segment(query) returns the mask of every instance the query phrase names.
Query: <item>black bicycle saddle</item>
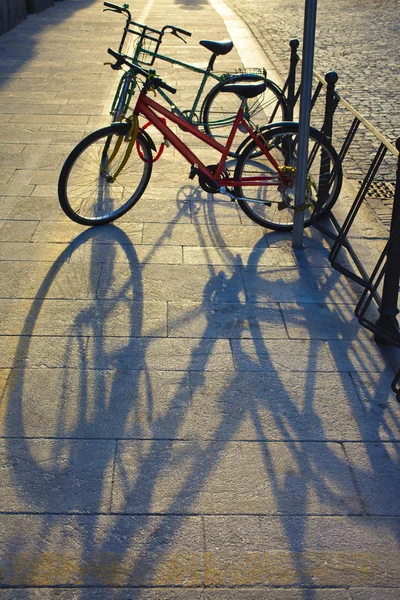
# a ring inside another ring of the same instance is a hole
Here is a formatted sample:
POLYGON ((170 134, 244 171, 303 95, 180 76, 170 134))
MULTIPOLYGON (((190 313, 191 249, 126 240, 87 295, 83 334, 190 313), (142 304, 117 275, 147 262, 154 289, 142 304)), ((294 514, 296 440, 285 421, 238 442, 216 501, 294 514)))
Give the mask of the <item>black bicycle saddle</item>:
POLYGON ((224 55, 229 53, 233 48, 233 42, 229 40, 217 41, 206 40, 202 40, 198 43, 204 47, 212 52, 217 55, 224 55))
POLYGON ((263 81, 262 83, 256 84, 227 84, 221 88, 221 92, 227 92, 234 93, 245 98, 252 98, 257 96, 263 93, 267 86, 267 82, 263 81))

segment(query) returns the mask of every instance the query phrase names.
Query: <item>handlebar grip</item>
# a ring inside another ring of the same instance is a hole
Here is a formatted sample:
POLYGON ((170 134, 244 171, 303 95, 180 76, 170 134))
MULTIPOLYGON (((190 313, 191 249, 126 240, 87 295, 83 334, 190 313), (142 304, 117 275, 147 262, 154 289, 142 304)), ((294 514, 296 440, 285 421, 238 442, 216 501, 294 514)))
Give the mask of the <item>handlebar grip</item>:
POLYGON ((122 56, 117 52, 110 48, 108 48, 107 52, 116 59, 119 60, 123 59, 122 58, 122 56))
POLYGON ((126 56, 117 52, 110 48, 108 48, 107 52, 117 60, 117 64, 121 65, 125 64, 135 71, 135 73, 147 78, 149 72, 145 70, 129 61, 126 56))
POLYGON ((183 35, 190 37, 192 36, 192 33, 186 30, 176 27, 174 27, 175 30, 183 35))
POLYGON ((120 13, 124 12, 124 9, 118 5, 112 4, 114 3, 106 2, 106 1, 102 4, 105 6, 117 12, 121 12, 120 13))
POLYGON ((160 80, 159 84, 158 84, 160 88, 166 89, 164 90, 171 92, 169 93, 175 94, 177 90, 171 86, 160 80))

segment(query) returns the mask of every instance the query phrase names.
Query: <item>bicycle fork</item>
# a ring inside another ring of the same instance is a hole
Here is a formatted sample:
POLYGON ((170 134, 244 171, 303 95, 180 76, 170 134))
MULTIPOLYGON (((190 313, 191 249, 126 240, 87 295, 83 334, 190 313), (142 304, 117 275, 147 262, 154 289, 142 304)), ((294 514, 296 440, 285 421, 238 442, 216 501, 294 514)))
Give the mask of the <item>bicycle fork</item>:
POLYGON ((119 136, 111 155, 105 164, 101 169, 101 172, 107 176, 109 184, 114 182, 125 166, 130 157, 138 135, 139 129, 139 121, 137 115, 134 114, 127 120, 131 121, 131 128, 126 136, 123 135, 119 136), (114 175, 108 175, 107 170, 118 154, 120 150, 123 140, 128 141, 128 145, 126 149, 125 154, 121 162, 114 175))

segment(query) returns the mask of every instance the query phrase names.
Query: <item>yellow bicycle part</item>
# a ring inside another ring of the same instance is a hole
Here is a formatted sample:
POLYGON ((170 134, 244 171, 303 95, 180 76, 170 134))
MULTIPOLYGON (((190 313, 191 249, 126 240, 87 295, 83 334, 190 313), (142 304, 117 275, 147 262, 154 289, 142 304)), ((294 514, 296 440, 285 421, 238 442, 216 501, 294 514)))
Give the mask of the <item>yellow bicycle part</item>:
POLYGON ((126 136, 119 136, 112 153, 106 164, 103 166, 102 171, 105 173, 108 168, 119 152, 119 151, 124 140, 128 142, 128 145, 125 152, 125 155, 116 171, 114 175, 109 177, 109 182, 112 183, 114 182, 125 166, 130 157, 132 150, 137 138, 139 130, 139 124, 138 115, 134 114, 126 120, 131 121, 131 126, 129 131, 126 136))
MULTIPOLYGON (((289 206, 283 201, 279 203, 281 205, 279 209, 282 210, 285 208, 291 208, 298 211, 304 211, 314 206, 314 203, 312 199, 312 190, 315 185, 313 180, 310 175, 307 176, 306 191, 306 201, 300 206, 289 206)), ((297 168, 286 165, 280 168, 279 166, 279 171, 285 176, 291 179, 291 183, 294 184, 296 176, 297 168)))
POLYGON ((256 126, 255 131, 261 138, 267 150, 269 150, 271 149, 271 145, 267 142, 263 135, 261 129, 260 131, 259 126, 256 126))

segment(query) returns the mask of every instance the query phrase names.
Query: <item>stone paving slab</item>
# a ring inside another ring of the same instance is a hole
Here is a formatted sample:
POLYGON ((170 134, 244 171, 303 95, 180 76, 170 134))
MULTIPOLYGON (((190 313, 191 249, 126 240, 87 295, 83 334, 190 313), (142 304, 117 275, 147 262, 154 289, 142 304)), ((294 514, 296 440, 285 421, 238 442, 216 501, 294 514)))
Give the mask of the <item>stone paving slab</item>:
POLYGON ((84 337, 76 342, 68 338, 48 337, 44 338, 40 337, 29 337, 23 338, 16 336, 2 336, 0 339, 0 347, 1 351, 0 364, 1 368, 43 367, 50 368, 60 367, 69 368, 69 367, 78 368, 84 362, 84 349, 87 345, 87 341, 84 337))
POLYGON ((28 300, 14 299, 0 300, 0 335, 7 336, 13 335, 50 336, 54 337, 59 336, 68 337, 75 336, 126 337, 130 334, 133 338, 136 330, 138 336, 148 335, 167 337, 167 305, 163 302, 148 302, 96 301, 95 305, 91 301, 81 300, 44 300, 35 304, 28 300))
MULTIPOLYGON (((205 301, 240 302, 244 300, 245 294, 243 287, 241 268, 233 266, 218 266, 218 273, 213 273, 206 265, 197 265, 195 269, 190 265, 162 265, 148 264, 137 268, 135 272, 135 278, 141 289, 133 290, 130 284, 132 280, 131 266, 121 263, 111 282, 107 273, 101 272, 98 284, 97 297, 103 299, 140 299, 145 298, 152 300, 172 301, 176 299, 197 301, 200 297, 205 301)), ((86 272, 84 266, 82 266, 82 273, 86 272)))
POLYGON ((15 223, 15 225, 12 221, 6 220, 8 221, 0 221, 0 229, 2 240, 2 242, 27 242, 31 240, 36 230, 38 225, 38 221, 23 221, 15 223))
POLYGON ((349 443, 345 443, 344 447, 351 464, 364 506, 368 514, 381 515, 397 515, 399 498, 397 491, 399 474, 398 464, 399 448, 398 444, 389 443, 379 444, 370 443, 361 445, 349 443))
POLYGON ((168 305, 168 336, 182 338, 188 337, 205 339, 210 338, 243 338, 247 337, 254 338, 283 339, 287 340, 287 334, 281 314, 280 307, 276 304, 240 304, 214 301, 208 304, 170 301, 168 305))
MULTIPOLYGON (((46 260, 52 263, 59 261, 65 262, 70 259, 71 251, 67 244, 53 244, 37 243, 35 244, 17 241, 13 240, 13 244, 0 242, 0 261, 23 261, 42 262, 46 260)), ((2 239, 4 234, 9 233, 12 238, 18 237, 22 234, 18 227, 13 222, 12 226, 0 228, 2 239)))
POLYGON ((398 574, 395 566, 397 551, 392 555, 386 551, 393 545, 397 545, 398 520, 377 519, 360 517, 260 517, 258 524, 246 517, 205 516, 205 529, 206 551, 220 559, 216 566, 216 577, 221 585, 232 585, 235 578, 235 572, 224 568, 224 559, 230 557, 233 561, 239 559, 237 550, 243 545, 248 548, 249 553, 259 555, 261 547, 264 551, 269 583, 276 586, 333 587, 358 587, 361 580, 364 587, 398 587, 398 574), (259 548, 246 545, 250 543, 260 544, 259 548), (259 533, 260 529, 264 537, 260 538, 259 533))
POLYGON ((75 245, 84 241, 92 240, 92 243, 103 243, 122 239, 125 245, 128 243, 133 244, 140 244, 142 240, 143 227, 143 223, 132 223, 124 224, 123 231, 114 227, 97 229, 93 232, 74 222, 69 221, 65 220, 48 223, 44 220, 38 226, 32 238, 31 242, 75 243, 75 245), (83 237, 78 237, 82 233, 83 237))
POLYGON ((30 540, 42 536, 41 552, 34 555, 27 536, 20 536, 18 553, 2 556, 1 565, 8 585, 71 585, 76 588, 81 585, 110 586, 121 585, 162 586, 168 580, 181 587, 230 586, 243 583, 249 587, 264 585, 268 587, 302 585, 306 587, 359 587, 360 579, 371 587, 398 586, 396 559, 390 551, 393 546, 393 535, 398 529, 398 521, 337 517, 260 517, 261 528, 267 533, 272 528, 288 535, 295 525, 300 530, 307 526, 309 550, 305 550, 293 537, 289 547, 279 542, 276 536, 265 541, 261 551, 245 551, 240 555, 233 546, 221 541, 215 546, 215 532, 220 531, 223 517, 204 517, 206 551, 203 551, 203 533, 200 517, 164 516, 98 516, 95 522, 91 516, 66 516, 2 515, 2 525, 8 524, 2 536, 5 551, 9 548, 16 531, 29 528, 30 540), (100 536, 96 550, 89 553, 84 539, 89 527, 100 536), (105 527, 110 533, 107 541, 102 541, 101 532, 105 527), (346 533, 350 527, 354 533, 348 542, 346 533), (385 540, 379 540, 382 531, 386 531, 385 540), (131 535, 129 541, 124 534, 129 531, 131 535), (224 564, 230 565, 231 569, 224 569, 224 564), (317 524, 320 531, 314 532, 317 524), (243 572, 246 582, 240 577, 243 572))
POLYGON ((2 281, 2 287, 0 291, 0 298, 68 298, 73 299, 94 298, 96 294, 97 283, 100 277, 100 266, 87 266, 82 262, 77 265, 70 265, 64 262, 61 270, 48 263, 40 262, 33 265, 31 261, 3 261, 0 265, 0 277, 2 281), (53 273, 56 269, 57 277, 53 279, 53 273))
POLYGON ((19 512, 60 513, 64 514, 69 512, 88 513, 108 511, 111 499, 113 464, 115 442, 106 440, 100 441, 88 441, 34 440, 9 440, 1 440, 0 455, 2 478, 2 493, 0 501, 0 513, 19 512))
MULTIPOLYGON (((257 334, 245 336, 250 339, 232 339, 232 349, 235 361, 235 365, 238 371, 258 371, 263 372, 300 371, 316 372, 340 370, 335 368, 329 349, 325 343, 311 342, 304 340, 271 340, 257 334)), ((267 333, 268 338, 272 337, 267 333)))
MULTIPOLYGON (((115 588, 100 589, 98 588, 69 590, 68 592, 56 589, 44 589, 36 590, 32 588, 24 588, 23 590, 15 588, 12 592, 0 590, 0 600, 20 600, 24 599, 36 600, 40 598, 47 600, 65 600, 73 594, 73 598, 84 600, 90 599, 99 600, 111 599, 120 600, 178 600, 186 599, 191 600, 236 600, 240 598, 247 600, 349 600, 347 590, 304 590, 299 591, 287 589, 247 589, 242 587, 239 591, 233 588, 213 590, 200 588, 196 590, 186 589, 171 589, 159 588, 155 590, 138 589, 132 588, 126 590, 115 588)), ((377 600, 396 600, 396 596, 391 595, 391 590, 382 590, 374 589, 377 600), (386 596, 379 595, 383 593, 390 594, 386 596)), ((370 600, 371 596, 366 599, 370 600)))
MULTIPOLYGON (((192 589, 178 589, 158 588, 154 589, 132 588, 125 589, 110 587, 105 588, 71 589, 64 590, 60 589, 42 588, 37 589, 33 588, 14 589, 10 591, 0 589, 0 600, 36 600, 40 599, 47 600, 70 600, 71 598, 83 600, 140 600, 202 600, 204 597, 204 589, 200 588, 196 590, 192 589)), ((337 600, 335 597, 331 600, 337 600)))
MULTIPOLYGON (((279 371, 279 379, 273 371, 269 372, 237 372, 234 377, 229 373, 190 373, 193 398, 193 411, 199 421, 203 411, 202 424, 195 426, 196 421, 190 423, 188 419, 190 435, 209 439, 276 440, 344 440, 379 439, 380 430, 376 431, 373 417, 367 418, 356 391, 348 374, 291 372, 279 371), (341 407, 340 413, 336 408, 339 402, 341 407)), ((398 428, 394 427, 392 435, 396 435, 398 428)))
POLYGON ((242 598, 245 600, 332 600, 348 600, 348 592, 345 590, 323 590, 319 589, 307 590, 308 589, 296 590, 287 588, 281 589, 250 589, 242 588, 239 590, 234 588, 226 589, 219 588, 218 590, 212 590, 206 589, 204 597, 207 600, 238 600, 242 598))
POLYGON ((230 247, 228 251, 224 248, 194 247, 185 247, 183 253, 184 263, 195 265, 203 264, 220 265, 234 264, 250 266, 258 265, 262 267, 291 267, 297 265, 294 255, 279 248, 250 248, 230 247))
POLYGON ((98 263, 104 264, 111 268, 117 269, 117 264, 128 263, 131 255, 133 260, 141 265, 150 264, 175 265, 184 263, 183 250, 181 246, 156 246, 148 244, 136 245, 129 248, 125 245, 113 244, 86 244, 81 246, 71 253, 71 263, 79 264, 83 262, 92 265, 98 263))
POLYGON ((270 443, 266 444, 239 442, 125 442, 118 444, 113 490, 112 512, 135 513, 228 514, 362 514, 361 506, 341 444, 298 443, 294 444, 270 443), (279 492, 284 486, 286 492, 279 498, 279 492))
POLYGON ((393 394, 390 387, 392 378, 390 373, 370 373, 354 373, 351 375, 353 382, 361 401, 368 419, 381 439, 400 439, 399 423, 398 416, 398 408, 393 402, 393 394))
POLYGON ((350 589, 350 596, 351 600, 372 600, 376 598, 378 600, 398 600, 399 596, 398 590, 388 588, 384 589, 377 588, 373 589, 350 589))
MULTIPOLYGON (((223 362, 217 347, 213 352, 218 361, 211 355, 204 370, 196 363, 191 365, 190 380, 191 396, 187 395, 187 379, 184 361, 177 358, 175 370, 163 360, 165 371, 139 371, 125 360, 123 353, 104 355, 104 344, 98 344, 97 364, 108 361, 111 367, 108 371, 97 369, 83 371, 79 366, 88 364, 84 354, 85 340, 71 340, 65 346, 57 347, 45 357, 49 364, 45 369, 43 356, 38 356, 35 368, 17 369, 15 364, 10 379, 8 369, 3 370, 4 406, 8 413, 7 427, 11 436, 17 436, 22 422, 28 436, 53 437, 57 431, 58 422, 69 437, 99 437, 211 439, 274 440, 371 440, 399 439, 398 426, 388 418, 378 426, 373 414, 366 413, 348 374, 318 373, 308 375, 304 373, 282 373, 278 383, 274 373, 233 373, 228 354, 223 362), (80 399, 82 395, 86 405, 92 407, 80 424, 80 399), (109 406, 107 411, 100 410, 99 401, 109 406), (313 390, 313 404, 308 399, 309 389, 313 390), (70 402, 65 406, 65 394, 69 394, 70 402), (340 414, 336 409, 338 401, 342 404, 340 414), (69 369, 56 368, 67 364, 69 369), (135 415, 139 420, 135 425, 135 415)), ((19 351, 27 353, 31 345, 30 340, 21 340, 19 351)))
POLYGON ((144 227, 143 236, 144 243, 153 244, 162 239, 163 243, 167 245, 176 245, 200 247, 215 246, 215 241, 222 248, 231 247, 252 248, 257 244, 262 248, 266 248, 267 244, 260 228, 247 227, 245 228, 235 223, 227 225, 218 223, 208 231, 195 224, 177 224, 172 227, 169 235, 164 238, 165 225, 152 223, 150 224, 146 223, 144 227))
POLYGON ((303 339, 308 338, 315 339, 336 340, 367 338, 366 332, 360 328, 359 324, 354 315, 354 303, 345 304, 341 303, 330 303, 330 301, 321 303, 313 303, 312 312, 308 304, 292 303, 280 303, 280 305, 289 337, 293 339, 303 339))
POLYGON ((355 299, 346 279, 331 269, 307 267, 300 270, 292 268, 268 268, 248 266, 243 271, 243 277, 248 299, 253 302, 316 303, 330 302, 335 303, 354 303, 355 299))
MULTIPOLYGON (((10 437, 42 438, 99 439, 140 438, 170 439, 179 436, 185 429, 181 425, 190 406, 191 395, 187 373, 180 371, 174 372, 162 371, 124 372, 120 369, 106 371, 94 370, 82 373, 76 369, 36 369, 14 369, 11 373, 7 370, 1 371, 3 392, 3 416, 2 435, 10 437), (83 399, 85 404, 84 415, 81 408, 83 399)), ((116 358, 114 365, 119 364, 116 358)))
POLYGON ((82 516, 70 517, 66 516, 0 515, 2 550, 0 558, 3 585, 10 586, 104 586, 134 586, 153 587, 171 585, 192 588, 201 586, 204 578, 203 573, 202 526, 200 517, 181 517, 115 516, 82 516), (87 535, 97 538, 97 548, 87 544, 87 535), (19 541, 17 552, 13 548, 17 536, 19 541), (32 545, 34 541, 41 543, 38 549, 32 545), (105 530, 109 534, 104 538, 105 530))
POLYGON ((89 338, 86 360, 88 366, 92 368, 103 369, 113 368, 114 356, 118 356, 118 365, 120 369, 140 371, 146 368, 150 369, 172 371, 188 370, 193 371, 234 371, 233 357, 228 339, 208 339, 200 340, 188 338, 161 338, 151 337, 125 338, 102 338, 102 353, 97 351, 98 343, 95 338, 89 338))

